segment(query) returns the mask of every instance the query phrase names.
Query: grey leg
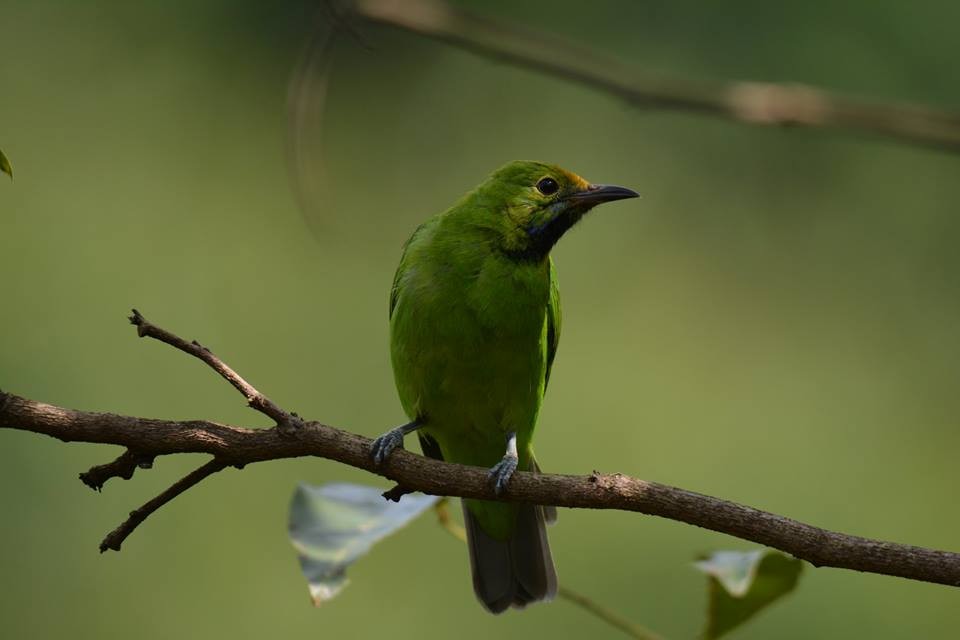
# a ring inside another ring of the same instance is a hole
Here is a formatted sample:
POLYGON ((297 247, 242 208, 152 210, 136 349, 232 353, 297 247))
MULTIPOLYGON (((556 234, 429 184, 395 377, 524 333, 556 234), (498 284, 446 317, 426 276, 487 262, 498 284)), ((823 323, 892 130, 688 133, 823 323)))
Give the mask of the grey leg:
POLYGON ((403 425, 402 425, 391 430, 378 437, 374 442, 371 449, 371 456, 377 465, 382 464, 396 448, 403 448, 403 440, 404 436, 418 429, 422 425, 418 419, 403 425))
POLYGON ((518 458, 516 433, 511 431, 508 435, 506 452, 501 461, 489 470, 488 475, 490 481, 493 486, 495 494, 500 495, 505 491, 510 480, 518 465, 518 458))

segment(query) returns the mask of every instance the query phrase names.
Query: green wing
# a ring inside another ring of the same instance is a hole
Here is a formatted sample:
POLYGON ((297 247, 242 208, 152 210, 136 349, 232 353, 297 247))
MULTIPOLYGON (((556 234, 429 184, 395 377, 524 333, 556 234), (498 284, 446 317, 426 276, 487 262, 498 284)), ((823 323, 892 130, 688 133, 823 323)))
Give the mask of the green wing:
POLYGON ((401 275, 406 269, 407 265, 407 255, 409 247, 432 220, 419 225, 413 233, 407 240, 402 247, 401 258, 400 262, 395 273, 391 289, 389 312, 389 317, 392 318, 399 294, 399 283, 401 275))
POLYGON ((406 251, 412 238, 412 236, 404 245, 401 260, 395 273, 391 289, 389 309, 389 318, 392 318, 399 294, 399 283, 400 277, 405 268, 406 251))
MULTIPOLYGON (((410 246, 428 223, 425 223, 420 225, 403 245, 401 260, 395 273, 391 290, 389 309, 389 315, 391 319, 397 303, 399 295, 399 288, 400 278, 407 267, 407 253, 410 246)), ((418 437, 421 448, 425 456, 439 460, 443 460, 442 452, 436 440, 420 431, 418 437)))
POLYGON ((552 258, 550 258, 550 295, 547 312, 547 364, 545 384, 549 382, 550 374, 558 346, 560 336, 562 319, 560 298, 558 282, 556 271, 552 258))

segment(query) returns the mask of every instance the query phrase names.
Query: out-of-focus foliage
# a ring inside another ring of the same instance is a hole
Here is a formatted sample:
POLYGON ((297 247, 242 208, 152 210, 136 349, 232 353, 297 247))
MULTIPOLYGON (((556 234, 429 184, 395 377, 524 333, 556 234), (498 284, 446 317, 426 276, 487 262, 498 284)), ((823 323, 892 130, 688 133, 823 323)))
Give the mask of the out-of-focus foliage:
MULTIPOLYGON (((402 243, 424 218, 447 207, 498 165, 518 157, 554 161, 591 179, 634 187, 644 198, 590 215, 555 251, 564 302, 564 330, 537 432, 537 458, 552 472, 616 471, 709 493, 855 534, 956 550, 960 510, 939 507, 955 503, 960 405, 958 162, 957 157, 837 134, 749 127, 685 114, 633 110, 606 96, 379 28, 359 28, 369 49, 346 37, 332 51, 327 119, 321 127, 328 196, 312 235, 292 195, 284 148, 286 81, 314 24, 315 4, 214 0, 156 2, 0 0, 0 42, 17 54, 0 63, 2 143, 17 165, 16 188, 0 189, 0 389, 82 409, 265 425, 217 375, 164 345, 136 339, 124 317, 130 306, 210 348, 286 409, 374 437, 403 420, 388 359, 388 294, 402 243)), ((351 585, 331 607, 311 608, 285 532, 289 495, 298 482, 377 482, 367 474, 322 460, 298 459, 223 471, 153 515, 116 553, 97 554, 97 544, 128 512, 203 462, 199 457, 163 458, 128 482, 110 482, 99 495, 77 482, 77 473, 120 454, 115 448, 64 443, 24 433, 0 432, 0 637, 139 638, 203 637, 474 638, 586 637, 608 633, 601 623, 560 601, 492 618, 475 604, 465 550, 425 517, 378 545, 375 557, 350 567, 351 585)), ((653 70, 707 77, 794 81, 880 97, 960 106, 955 57, 960 3, 849 0, 845 2, 598 2, 463 2, 463 6, 573 39, 653 70)), ((672 639, 700 632, 704 577, 683 567, 694 551, 731 546, 724 535, 635 514, 567 510, 549 534, 561 581, 672 639)), ((953 637, 960 619, 953 588, 819 568, 789 598, 736 631, 738 639, 953 637)))
POLYGON ((12 180, 13 177, 13 170, 11 165, 8 159, 0 149, 0 172, 7 174, 12 180))
POLYGON ((368 553, 373 545, 402 527, 436 503, 437 497, 420 494, 409 494, 398 502, 385 500, 380 489, 350 483, 330 483, 322 486, 299 485, 291 502, 288 526, 290 538, 295 549, 314 604, 319 605, 337 595, 347 585, 346 569, 358 559, 368 553))
POLYGON ((751 618, 763 609, 793 590, 799 579, 803 566, 800 560, 774 550, 761 549, 748 552, 718 551, 695 563, 696 567, 708 576, 708 607, 706 625, 703 637, 708 640, 722 637, 751 618))

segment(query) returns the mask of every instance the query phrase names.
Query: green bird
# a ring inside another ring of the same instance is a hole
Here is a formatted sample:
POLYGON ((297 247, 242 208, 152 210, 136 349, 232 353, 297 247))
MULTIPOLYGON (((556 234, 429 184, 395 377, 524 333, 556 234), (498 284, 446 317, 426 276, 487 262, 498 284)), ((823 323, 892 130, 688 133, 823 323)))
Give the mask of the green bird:
MULTIPOLYGON (((408 434, 417 431, 423 453, 428 457, 487 468, 496 495, 504 493, 515 470, 539 471, 532 448, 532 437, 559 340, 561 324, 559 289, 550 251, 560 237, 597 204, 638 196, 624 187, 591 184, 575 174, 547 163, 516 161, 503 166, 451 208, 420 225, 406 243, 393 283, 390 301, 391 356, 395 379, 403 409, 411 421, 378 437, 371 454, 380 465, 408 434)), ((555 596, 557 580, 544 525, 557 517, 554 508, 494 501, 464 500, 464 513, 474 590, 481 603, 493 614, 555 596)))

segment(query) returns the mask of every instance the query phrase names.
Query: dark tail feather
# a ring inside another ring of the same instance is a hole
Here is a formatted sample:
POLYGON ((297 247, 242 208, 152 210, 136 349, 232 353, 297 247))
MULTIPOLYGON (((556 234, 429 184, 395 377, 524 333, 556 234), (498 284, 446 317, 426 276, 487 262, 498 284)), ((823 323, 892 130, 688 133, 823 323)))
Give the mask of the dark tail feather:
POLYGON ((464 505, 463 511, 475 594, 484 606, 493 613, 499 614, 512 605, 519 609, 532 602, 553 599, 557 590, 557 578, 546 535, 543 509, 536 505, 518 505, 518 512, 513 537, 504 541, 496 540, 483 531, 476 519, 464 505))

